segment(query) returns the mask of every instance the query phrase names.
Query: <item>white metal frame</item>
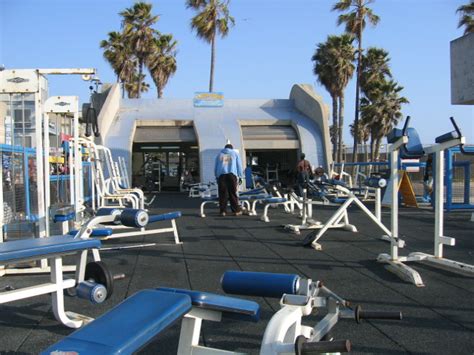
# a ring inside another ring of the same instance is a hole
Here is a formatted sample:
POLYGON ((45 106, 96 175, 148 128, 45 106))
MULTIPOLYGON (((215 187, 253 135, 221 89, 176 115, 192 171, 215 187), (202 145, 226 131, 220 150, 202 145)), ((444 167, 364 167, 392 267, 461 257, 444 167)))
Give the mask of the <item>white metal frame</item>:
POLYGON ((392 194, 391 217, 392 237, 390 238, 391 246, 390 254, 383 253, 378 256, 377 261, 389 264, 389 270, 396 274, 401 278, 419 287, 425 286, 419 273, 412 268, 404 264, 404 262, 418 261, 422 261, 447 270, 465 275, 474 276, 474 265, 469 264, 447 259, 443 255, 443 251, 444 245, 455 246, 455 238, 444 236, 444 151, 452 147, 465 144, 465 137, 461 136, 451 140, 425 148, 425 153, 430 154, 435 154, 436 163, 435 176, 436 181, 435 192, 435 217, 434 240, 434 250, 433 254, 429 254, 420 252, 412 252, 406 257, 400 257, 398 254, 399 242, 398 233, 398 153, 401 145, 408 143, 408 137, 404 136, 400 139, 389 148, 391 156, 391 174, 392 194))
MULTIPOLYGON (((280 301, 280 309, 270 320, 265 330, 262 340, 259 355, 294 354, 296 338, 301 335, 305 336, 311 342, 320 341, 336 324, 340 318, 350 318, 355 319, 355 312, 348 307, 349 303, 325 287, 318 281, 314 282, 310 279, 300 279, 300 291, 294 295, 284 294, 280 301), (313 314, 320 309, 325 316, 314 326, 303 325, 303 317, 313 314)), ((222 318, 222 312, 193 307, 191 311, 183 317, 177 355, 200 354, 233 355, 242 353, 207 347, 199 344, 201 328, 203 320, 219 322, 222 318)))

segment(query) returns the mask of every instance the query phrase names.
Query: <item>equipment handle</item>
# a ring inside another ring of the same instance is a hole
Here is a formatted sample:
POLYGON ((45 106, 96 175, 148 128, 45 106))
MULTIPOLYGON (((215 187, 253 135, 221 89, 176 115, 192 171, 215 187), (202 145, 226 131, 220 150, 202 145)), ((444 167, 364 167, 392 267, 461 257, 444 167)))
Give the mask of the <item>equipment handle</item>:
POLYGON ((307 338, 301 335, 296 338, 295 344, 295 355, 307 355, 327 353, 350 352, 352 347, 350 340, 321 341, 313 342, 309 342, 307 338))
POLYGON ((461 131, 454 118, 454 117, 451 116, 450 118, 451 122, 453 125, 455 129, 458 134, 459 137, 463 136, 462 135, 461 131))
POLYGON ((362 319, 380 319, 401 320, 402 318, 402 313, 398 311, 366 311, 362 310, 362 307, 358 306, 356 306, 355 313, 355 319, 357 323, 360 323, 362 319))
POLYGON ((402 135, 405 136, 406 134, 407 129, 409 125, 409 123, 411 119, 410 115, 409 117, 408 115, 407 117, 402 130, 402 135))

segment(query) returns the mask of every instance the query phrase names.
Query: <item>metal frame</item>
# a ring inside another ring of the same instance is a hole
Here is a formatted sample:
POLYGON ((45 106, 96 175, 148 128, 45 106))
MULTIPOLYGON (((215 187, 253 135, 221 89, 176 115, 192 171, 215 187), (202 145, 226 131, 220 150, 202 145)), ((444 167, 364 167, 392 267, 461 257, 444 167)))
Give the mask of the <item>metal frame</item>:
MULTIPOLYGON (((392 235, 388 237, 391 243, 390 254, 382 253, 377 257, 377 261, 389 264, 388 269, 403 279, 408 281, 419 287, 425 286, 419 273, 412 268, 404 264, 405 262, 416 261, 423 261, 450 271, 460 273, 466 275, 474 276, 474 266, 464 263, 444 258, 443 253, 443 249, 444 245, 455 246, 455 238, 444 236, 444 183, 438 183, 435 186, 435 220, 434 243, 434 253, 430 254, 419 252, 412 252, 406 257, 399 257, 398 249, 403 247, 403 243, 398 236, 398 157, 401 146, 408 143, 408 138, 404 133, 410 119, 407 118, 402 137, 390 146, 391 166, 391 177, 390 181, 392 190, 391 219, 391 229, 392 235)), ((453 119, 451 119, 460 137, 425 148, 425 153, 430 154, 435 154, 435 180, 438 182, 444 181, 445 163, 444 154, 445 150, 457 146, 463 146, 466 138, 462 136, 453 119)))

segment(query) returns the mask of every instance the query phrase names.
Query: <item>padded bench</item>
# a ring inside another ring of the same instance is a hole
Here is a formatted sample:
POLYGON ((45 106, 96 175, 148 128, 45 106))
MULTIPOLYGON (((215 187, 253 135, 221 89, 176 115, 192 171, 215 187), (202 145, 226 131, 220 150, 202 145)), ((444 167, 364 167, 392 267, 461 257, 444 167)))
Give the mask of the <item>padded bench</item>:
POLYGON ((187 295, 191 298, 192 304, 194 307, 221 312, 224 317, 234 319, 247 321, 258 322, 260 315, 260 306, 256 302, 211 293, 187 290, 186 289, 168 288, 158 288, 157 290, 176 294, 183 294, 187 295))
POLYGON ((158 334, 176 322, 191 309, 191 298, 183 293, 174 293, 155 290, 143 290, 131 296, 92 322, 46 349, 41 354, 45 355, 62 353, 66 354, 127 354, 132 353, 140 349, 153 339, 158 334))
POLYGON ((71 236, 53 236, 55 237, 41 238, 34 238, 11 241, 0 243, 0 264, 7 264, 11 262, 33 260, 51 257, 55 255, 62 255, 73 254, 82 250, 100 248, 101 244, 99 240, 89 239, 75 239, 71 236))
MULTIPOLYGON (((93 251, 99 249, 101 245, 101 241, 96 239, 87 239, 75 238, 72 236, 56 236, 54 237, 25 239, 5 242, 0 244, 0 264, 3 265, 33 260, 48 259, 50 268, 50 280, 47 282, 3 292, 0 293, 0 304, 33 297, 45 294, 52 294, 51 300, 54 315, 57 320, 68 327, 75 328, 82 326, 87 317, 70 312, 66 313, 64 307, 64 290, 69 288, 76 287, 84 278, 85 263, 87 262, 87 251, 92 249, 93 251), (67 255, 75 255, 77 260, 75 265, 79 265, 76 271, 76 277, 72 279, 68 278, 63 278, 63 257, 67 255)), ((39 269, 38 271, 49 271, 46 269, 39 269)))

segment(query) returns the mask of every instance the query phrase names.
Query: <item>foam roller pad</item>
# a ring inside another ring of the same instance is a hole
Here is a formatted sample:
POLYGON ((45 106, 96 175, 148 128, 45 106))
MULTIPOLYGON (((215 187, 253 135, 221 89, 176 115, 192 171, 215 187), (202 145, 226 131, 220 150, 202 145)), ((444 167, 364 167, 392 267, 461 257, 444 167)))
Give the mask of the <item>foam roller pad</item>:
POLYGON ((144 210, 138 209, 124 209, 121 214, 120 217, 121 223, 125 226, 139 228, 145 227, 148 223, 149 221, 149 217, 148 213, 144 210))
POLYGON ((121 209, 115 208, 99 208, 96 214, 98 216, 105 216, 112 215, 116 216, 116 219, 115 221, 110 224, 120 224, 120 220, 117 217, 119 217, 121 215, 122 211, 121 209))
POLYGON ((375 177, 371 177, 366 180, 365 181, 365 185, 369 187, 378 188, 382 188, 386 186, 387 184, 387 180, 383 178, 375 177))
POLYGON ((221 282, 222 289, 227 293, 234 294, 253 296, 280 298, 284 294, 297 294, 299 283, 299 276, 294 274, 282 274, 274 273, 252 272, 228 271, 223 274, 221 282))

